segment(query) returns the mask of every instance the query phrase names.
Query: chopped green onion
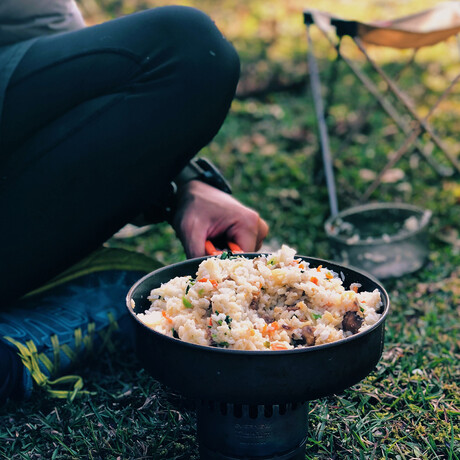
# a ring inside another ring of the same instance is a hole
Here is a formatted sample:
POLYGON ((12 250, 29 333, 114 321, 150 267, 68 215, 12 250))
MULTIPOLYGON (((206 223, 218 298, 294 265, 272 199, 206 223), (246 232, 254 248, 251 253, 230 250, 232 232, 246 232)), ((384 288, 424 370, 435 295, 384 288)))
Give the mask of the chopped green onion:
POLYGON ((320 314, 312 313, 313 318, 316 320, 322 318, 322 315, 320 314))
POLYGON ((191 287, 196 283, 196 279, 190 278, 192 279, 189 279, 187 284, 185 294, 189 294, 188 293, 190 289, 190 287, 191 287))
POLYGON ((187 308, 193 308, 193 306, 191 302, 184 296, 182 298, 183 305, 187 308))

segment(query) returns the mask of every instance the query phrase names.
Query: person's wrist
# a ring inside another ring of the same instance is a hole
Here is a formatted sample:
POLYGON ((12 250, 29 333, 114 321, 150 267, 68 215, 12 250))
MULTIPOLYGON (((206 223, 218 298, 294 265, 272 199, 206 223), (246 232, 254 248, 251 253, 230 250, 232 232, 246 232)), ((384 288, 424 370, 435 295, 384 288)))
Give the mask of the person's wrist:
POLYGON ((194 193, 194 189, 203 184, 199 181, 195 180, 191 180, 180 185, 175 189, 175 192, 169 207, 168 216, 168 222, 173 223, 175 217, 178 210, 186 207, 188 202, 193 199, 194 193))
POLYGON ((230 185, 219 170, 209 160, 202 158, 198 158, 190 161, 186 166, 174 179, 171 183, 173 191, 168 209, 168 221, 172 222, 177 209, 183 201, 190 194, 190 190, 202 183, 206 184, 231 195, 232 190, 230 185))

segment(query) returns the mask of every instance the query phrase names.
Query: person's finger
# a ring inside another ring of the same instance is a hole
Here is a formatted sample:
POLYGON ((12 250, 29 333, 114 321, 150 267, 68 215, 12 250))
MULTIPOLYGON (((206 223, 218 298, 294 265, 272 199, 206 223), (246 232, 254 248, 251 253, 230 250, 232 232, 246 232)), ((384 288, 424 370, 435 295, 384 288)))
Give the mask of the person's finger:
POLYGON ((191 258, 200 257, 206 255, 205 247, 205 243, 207 236, 205 229, 200 223, 198 216, 192 213, 188 215, 180 225, 180 238, 184 248, 187 258, 191 258))
POLYGON ((243 227, 237 227, 235 230, 235 242, 246 252, 254 252, 259 250, 262 245, 263 241, 268 234, 269 228, 266 222, 256 213, 256 219, 254 220, 248 219, 243 227))
POLYGON ((258 213, 251 209, 245 207, 244 213, 241 214, 239 220, 232 227, 228 229, 227 236, 232 240, 245 252, 253 252, 256 250, 258 231, 259 233, 258 226, 259 217, 258 213))
POLYGON ((259 218, 258 227, 258 232, 256 240, 256 246, 255 250, 258 251, 261 247, 264 240, 268 234, 269 231, 269 227, 267 223, 261 218, 259 218))

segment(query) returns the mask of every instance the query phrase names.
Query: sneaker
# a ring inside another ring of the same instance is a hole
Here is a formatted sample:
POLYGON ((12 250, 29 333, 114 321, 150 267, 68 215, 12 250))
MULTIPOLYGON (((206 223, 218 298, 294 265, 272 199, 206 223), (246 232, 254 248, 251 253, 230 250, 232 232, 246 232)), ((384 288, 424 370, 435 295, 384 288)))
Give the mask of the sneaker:
MULTIPOLYGON (((18 355, 23 365, 17 368, 14 372, 22 372, 21 377, 6 374, 6 382, 21 381, 13 396, 17 398, 26 398, 31 395, 34 384, 44 389, 51 395, 57 397, 74 399, 77 394, 82 393, 83 381, 78 375, 63 375, 84 355, 104 348, 111 351, 115 349, 112 340, 113 333, 117 332, 124 342, 133 345, 133 333, 132 324, 125 305, 126 295, 130 288, 138 279, 146 274, 147 270, 106 270, 91 273, 60 283, 44 291, 22 299, 9 309, 0 311, 0 357, 8 355, 5 345, 18 355), (72 389, 59 389, 63 385, 72 389)), ((0 400, 2 383, 0 379, 0 400)))

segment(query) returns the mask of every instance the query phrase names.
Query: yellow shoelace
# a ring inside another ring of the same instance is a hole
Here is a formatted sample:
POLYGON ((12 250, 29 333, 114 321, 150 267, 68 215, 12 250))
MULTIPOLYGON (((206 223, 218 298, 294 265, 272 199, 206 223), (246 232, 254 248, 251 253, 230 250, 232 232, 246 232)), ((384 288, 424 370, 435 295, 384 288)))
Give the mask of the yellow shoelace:
MULTIPOLYGON (((24 344, 6 335, 4 339, 16 346, 18 350, 18 355, 24 365, 29 371, 33 379, 39 387, 43 388, 47 393, 53 397, 64 399, 74 400, 77 395, 90 394, 96 393, 83 390, 84 383, 82 377, 75 375, 67 375, 51 380, 59 372, 61 351, 75 364, 83 351, 90 353, 94 351, 94 340, 96 332, 95 323, 89 323, 87 329, 86 335, 83 335, 81 328, 74 330, 75 351, 66 344, 60 344, 57 335, 51 336, 51 341, 53 348, 53 361, 44 353, 39 353, 33 340, 29 340, 24 344), (50 377, 41 371, 40 366, 40 361, 49 372, 50 377), (58 389, 60 385, 68 386, 73 386, 70 390, 58 389)), ((111 312, 108 312, 109 324, 107 327, 98 332, 98 334, 102 341, 100 348, 113 352, 115 347, 111 339, 113 332, 119 329, 118 323, 111 312)))

